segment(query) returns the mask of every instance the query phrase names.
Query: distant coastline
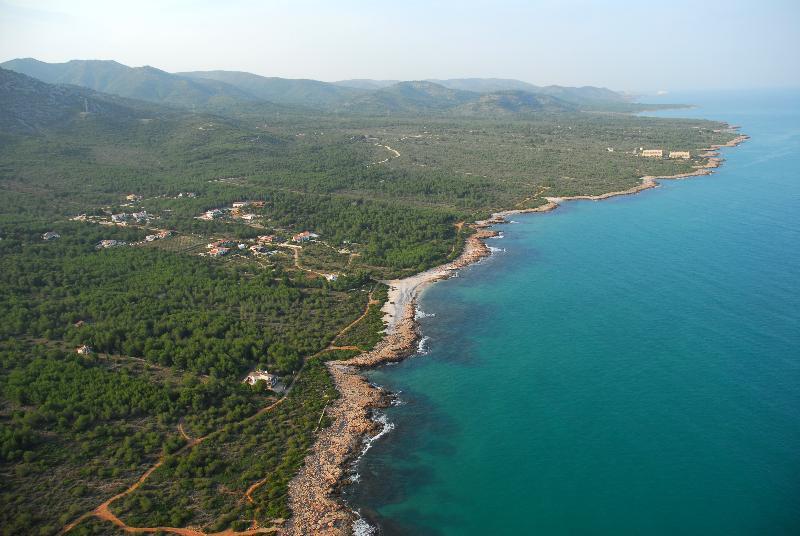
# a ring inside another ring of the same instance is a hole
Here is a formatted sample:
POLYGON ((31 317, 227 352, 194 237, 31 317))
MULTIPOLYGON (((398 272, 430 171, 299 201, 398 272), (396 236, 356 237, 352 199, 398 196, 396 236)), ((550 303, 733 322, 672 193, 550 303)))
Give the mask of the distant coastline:
POLYGON ((363 369, 401 360, 415 353, 421 335, 416 318, 416 304, 421 293, 433 283, 450 277, 459 270, 492 254, 484 240, 499 235, 490 227, 508 222, 508 217, 517 214, 553 211, 564 202, 574 200, 602 200, 618 196, 635 194, 658 186, 660 180, 675 180, 710 174, 723 163, 718 150, 724 147, 735 147, 750 138, 744 134, 740 134, 728 142, 703 149, 700 155, 706 162, 692 171, 668 176, 645 176, 640 178, 641 183, 628 189, 601 194, 558 197, 546 197, 547 203, 536 208, 499 211, 486 220, 477 221, 470 225, 476 231, 466 239, 465 247, 457 259, 409 277, 385 282, 390 286, 387 300, 382 309, 385 314, 386 334, 374 349, 344 361, 331 361, 326 364, 341 397, 327 411, 332 424, 320 433, 301 470, 290 483, 289 493, 292 515, 287 528, 287 534, 313 534, 329 536, 351 534, 358 517, 343 501, 340 494, 349 464, 358 454, 365 438, 378 433, 378 425, 372 418, 373 410, 389 406, 389 394, 381 388, 371 385, 361 373, 363 369))

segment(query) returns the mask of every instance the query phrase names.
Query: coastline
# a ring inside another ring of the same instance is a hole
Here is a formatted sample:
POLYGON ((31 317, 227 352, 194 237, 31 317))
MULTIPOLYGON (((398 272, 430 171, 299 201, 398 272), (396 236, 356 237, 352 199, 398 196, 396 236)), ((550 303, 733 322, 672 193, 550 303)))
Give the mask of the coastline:
POLYGON ((711 146, 699 154, 707 161, 690 172, 667 176, 645 176, 640 178, 641 183, 628 189, 601 194, 558 197, 545 197, 547 203, 536 208, 502 211, 471 225, 475 232, 467 238, 464 249, 458 259, 403 279, 385 281, 389 286, 388 298, 382 309, 387 328, 385 337, 371 350, 344 361, 330 361, 326 365, 341 396, 327 410, 332 425, 321 431, 302 469, 289 484, 289 501, 292 515, 286 528, 286 534, 351 535, 358 517, 340 498, 339 491, 343 484, 348 464, 357 456, 365 437, 376 435, 379 427, 371 417, 373 410, 389 406, 389 394, 381 388, 371 385, 361 373, 361 369, 401 360, 413 354, 420 335, 415 317, 417 299, 430 284, 450 277, 461 269, 492 254, 484 240, 499 235, 489 227, 508 222, 507 217, 517 214, 551 211, 567 200, 602 200, 618 196, 635 194, 658 186, 660 180, 675 180, 710 174, 723 163, 718 150, 724 147, 735 147, 750 138, 741 134, 725 144, 711 146))

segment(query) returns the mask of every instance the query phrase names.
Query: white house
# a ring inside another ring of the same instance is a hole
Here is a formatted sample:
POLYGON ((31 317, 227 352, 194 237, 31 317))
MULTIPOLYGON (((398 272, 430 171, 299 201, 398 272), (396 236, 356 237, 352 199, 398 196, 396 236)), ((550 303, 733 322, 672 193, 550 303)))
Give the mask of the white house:
POLYGON ((269 387, 274 387, 277 383, 277 377, 271 374, 266 370, 255 370, 249 374, 244 380, 244 383, 247 383, 251 385, 255 385, 259 381, 265 381, 269 387))

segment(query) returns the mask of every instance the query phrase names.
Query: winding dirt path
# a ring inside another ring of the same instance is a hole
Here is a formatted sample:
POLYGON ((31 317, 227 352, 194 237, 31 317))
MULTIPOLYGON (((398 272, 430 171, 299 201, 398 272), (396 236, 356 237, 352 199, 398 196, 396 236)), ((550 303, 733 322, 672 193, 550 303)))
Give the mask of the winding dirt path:
POLYGON ((178 424, 178 429, 180 434, 187 442, 191 442, 192 438, 185 432, 182 421, 178 424))
MULTIPOLYGON (((317 357, 327 352, 339 350, 351 350, 360 352, 364 352, 360 347, 352 345, 340 346, 335 346, 335 341, 366 317, 370 310, 370 306, 379 305, 379 301, 373 298, 374 289, 369 292, 367 305, 364 312, 355 320, 340 330, 331 343, 327 347, 313 355, 312 357, 317 357)), ((254 502, 252 495, 256 490, 266 483, 269 477, 264 477, 251 485, 246 491, 244 497, 249 503, 253 504, 254 502)), ((323 415, 320 416, 320 423, 325 410, 323 408, 323 415)))
POLYGON ((388 157, 383 160, 371 163, 366 166, 369 167, 386 163, 393 158, 400 158, 400 152, 387 145, 381 144, 376 142, 374 145, 380 147, 382 147, 392 153, 392 156, 388 157))
POLYGON ((327 278, 332 275, 337 275, 335 274, 328 274, 320 272, 315 271, 304 267, 300 264, 300 252, 303 248, 300 246, 289 244, 280 244, 281 246, 290 248, 293 250, 294 258, 294 264, 297 269, 305 272, 313 274, 317 276, 327 278))
MULTIPOLYGON (((168 455, 164 455, 152 466, 133 484, 125 490, 113 496, 101 504, 95 509, 85 513, 64 527, 59 534, 66 534, 88 518, 95 517, 110 522, 127 532, 138 533, 153 533, 161 531, 187 536, 243 536, 276 532, 280 530, 274 527, 266 528, 256 528, 239 532, 228 530, 216 533, 205 533, 197 529, 172 527, 133 527, 128 525, 114 514, 110 509, 111 504, 135 491, 166 461, 168 455)), ((178 429, 187 443, 172 455, 177 456, 221 432, 222 427, 202 437, 190 439, 180 422, 178 429)), ((253 420, 276 407, 285 401, 293 385, 292 383, 287 390, 283 397, 239 422, 239 424, 244 424, 253 420)))
POLYGON ((360 348, 356 346, 334 346, 336 340, 353 328, 357 324, 363 320, 368 314, 372 305, 380 305, 380 302, 373 298, 373 290, 370 290, 368 297, 368 303, 363 313, 359 317, 339 331, 338 333, 326 350, 360 350, 360 348))
MULTIPOLYGON (((113 513, 110 509, 111 504, 137 490, 168 458, 165 454, 152 466, 144 472, 136 482, 126 489, 108 499, 93 510, 85 513, 64 527, 59 534, 66 534, 92 516, 112 523, 126 532, 137 533, 147 533, 166 532, 186 536, 244 536, 279 532, 281 529, 276 527, 262 528, 257 527, 243 531, 234 531, 230 529, 222 532, 212 533, 206 533, 198 529, 187 527, 133 527, 128 525, 113 513)), ((350 345, 346 346, 335 346, 335 341, 366 317, 372 306, 380 304, 373 297, 373 291, 370 291, 366 308, 360 316, 337 333, 330 345, 311 357, 315 357, 327 352, 337 350, 349 350, 362 351, 359 347, 350 345)), ((183 422, 179 422, 178 431, 187 443, 172 455, 177 456, 221 432, 222 428, 216 430, 204 436, 192 439, 186 432, 183 426, 183 422)), ((283 397, 239 422, 239 424, 245 424, 272 410, 286 400, 294 382, 287 389, 283 397)), ((268 477, 264 477, 251 485, 246 491, 244 497, 249 503, 255 503, 251 495, 267 481, 268 477)), ((295 254, 297 260, 297 248, 295 254)))

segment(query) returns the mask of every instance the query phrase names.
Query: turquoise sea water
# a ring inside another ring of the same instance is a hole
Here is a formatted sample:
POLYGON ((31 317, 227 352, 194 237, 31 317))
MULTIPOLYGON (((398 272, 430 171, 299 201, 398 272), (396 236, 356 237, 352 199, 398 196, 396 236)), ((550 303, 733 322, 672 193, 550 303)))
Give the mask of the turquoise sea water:
POLYGON ((422 320, 428 353, 370 373, 371 381, 399 393, 401 404, 385 411, 394 429, 376 442, 356 466, 361 480, 346 491, 347 500, 385 534, 704 534, 745 535, 800 534, 800 92, 777 92, 671 95, 669 99, 700 104, 698 109, 667 112, 662 115, 708 117, 740 125, 753 138, 738 148, 724 150, 726 164, 712 176, 665 183, 657 190, 600 202, 571 202, 550 213, 514 217, 519 223, 499 227, 505 237, 490 244, 505 250, 426 291, 420 309, 436 315, 422 320))

